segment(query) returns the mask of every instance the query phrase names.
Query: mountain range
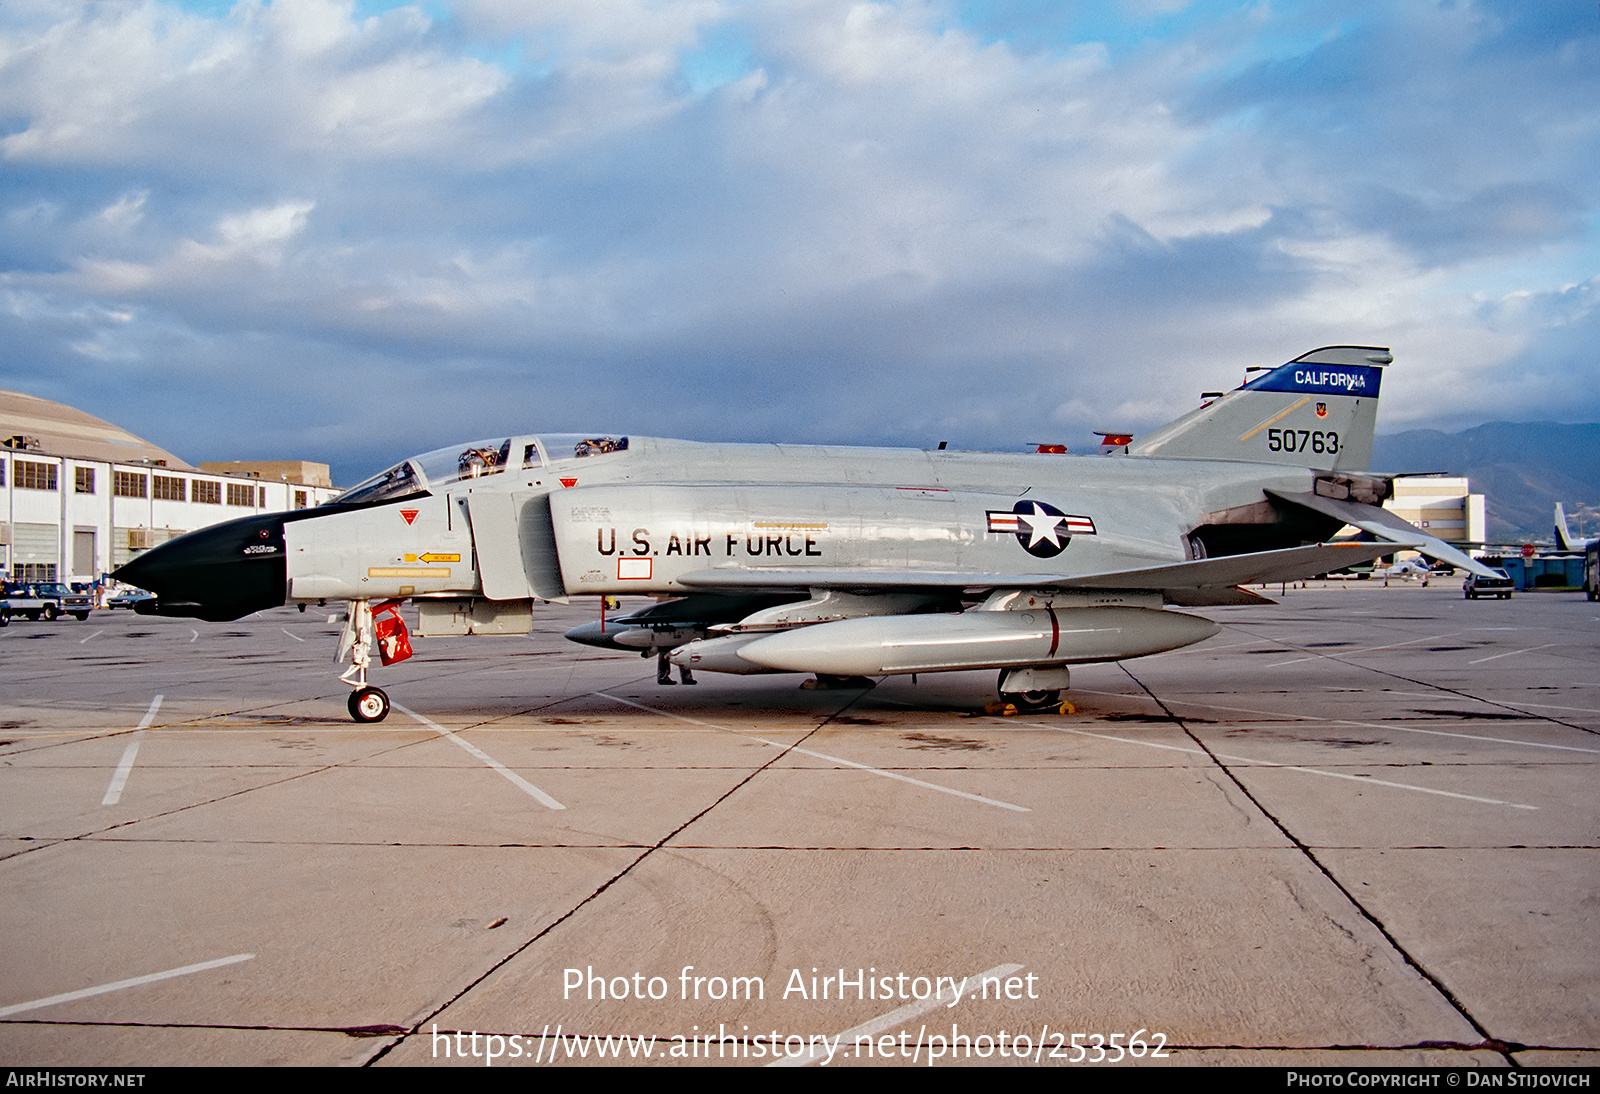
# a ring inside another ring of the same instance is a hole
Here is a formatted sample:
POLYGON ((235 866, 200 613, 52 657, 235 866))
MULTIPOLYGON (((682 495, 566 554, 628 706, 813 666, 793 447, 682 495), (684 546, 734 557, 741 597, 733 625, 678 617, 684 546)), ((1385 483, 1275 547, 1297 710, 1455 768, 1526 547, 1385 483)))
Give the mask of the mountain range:
POLYGON ((1600 423, 1577 424, 1492 422, 1453 434, 1424 429, 1377 436, 1374 447, 1372 470, 1393 473, 1441 472, 1469 478, 1471 492, 1486 495, 1487 539, 1495 543, 1553 542, 1553 504, 1563 502, 1574 535, 1587 538, 1600 537, 1600 423))

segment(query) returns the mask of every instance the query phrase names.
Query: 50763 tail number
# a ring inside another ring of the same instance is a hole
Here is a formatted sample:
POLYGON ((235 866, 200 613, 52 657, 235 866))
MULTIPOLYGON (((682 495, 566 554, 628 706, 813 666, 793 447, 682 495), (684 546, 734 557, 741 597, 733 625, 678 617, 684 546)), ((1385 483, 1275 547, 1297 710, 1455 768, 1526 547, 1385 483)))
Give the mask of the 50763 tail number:
POLYGON ((1340 435, 1335 431, 1272 428, 1267 431, 1267 449, 1272 452, 1310 452, 1320 454, 1337 454, 1340 450, 1340 435))

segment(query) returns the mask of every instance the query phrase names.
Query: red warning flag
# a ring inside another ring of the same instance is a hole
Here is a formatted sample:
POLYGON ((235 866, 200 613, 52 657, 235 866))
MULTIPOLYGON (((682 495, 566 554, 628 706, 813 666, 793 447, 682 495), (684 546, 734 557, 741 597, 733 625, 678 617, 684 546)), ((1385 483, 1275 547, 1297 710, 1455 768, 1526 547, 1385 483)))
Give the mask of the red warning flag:
POLYGON ((392 601, 381 605, 373 610, 374 633, 382 665, 388 666, 410 658, 413 653, 407 628, 399 613, 400 601, 392 601))

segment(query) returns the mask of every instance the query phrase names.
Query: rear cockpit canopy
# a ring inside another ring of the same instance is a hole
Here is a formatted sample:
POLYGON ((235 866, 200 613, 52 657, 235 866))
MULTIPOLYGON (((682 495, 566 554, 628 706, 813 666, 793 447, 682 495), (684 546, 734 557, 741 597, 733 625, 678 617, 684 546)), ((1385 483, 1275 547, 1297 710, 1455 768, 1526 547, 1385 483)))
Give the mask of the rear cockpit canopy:
POLYGON ((540 436, 501 438, 448 446, 410 458, 360 483, 327 504, 342 507, 363 507, 443 490, 456 483, 502 473, 519 457, 521 469, 532 469, 577 459, 605 455, 628 450, 628 438, 593 434, 549 434, 540 436))

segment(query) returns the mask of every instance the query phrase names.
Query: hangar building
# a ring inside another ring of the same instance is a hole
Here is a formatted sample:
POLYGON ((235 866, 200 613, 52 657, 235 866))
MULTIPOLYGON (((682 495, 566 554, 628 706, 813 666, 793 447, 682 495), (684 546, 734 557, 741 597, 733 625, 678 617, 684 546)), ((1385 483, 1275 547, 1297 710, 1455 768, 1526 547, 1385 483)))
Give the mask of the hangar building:
POLYGON ((1486 508, 1484 495, 1471 493, 1467 477, 1435 476, 1401 476, 1394 481, 1394 494, 1383 506, 1418 527, 1447 542, 1463 547, 1482 547, 1486 537, 1486 508))
POLYGON ((339 493, 330 486, 327 465, 294 461, 192 465, 123 429, 64 404, 16 392, 0 391, 0 573, 15 581, 91 581, 128 561, 133 555, 186 532, 237 517, 318 505, 339 493))

